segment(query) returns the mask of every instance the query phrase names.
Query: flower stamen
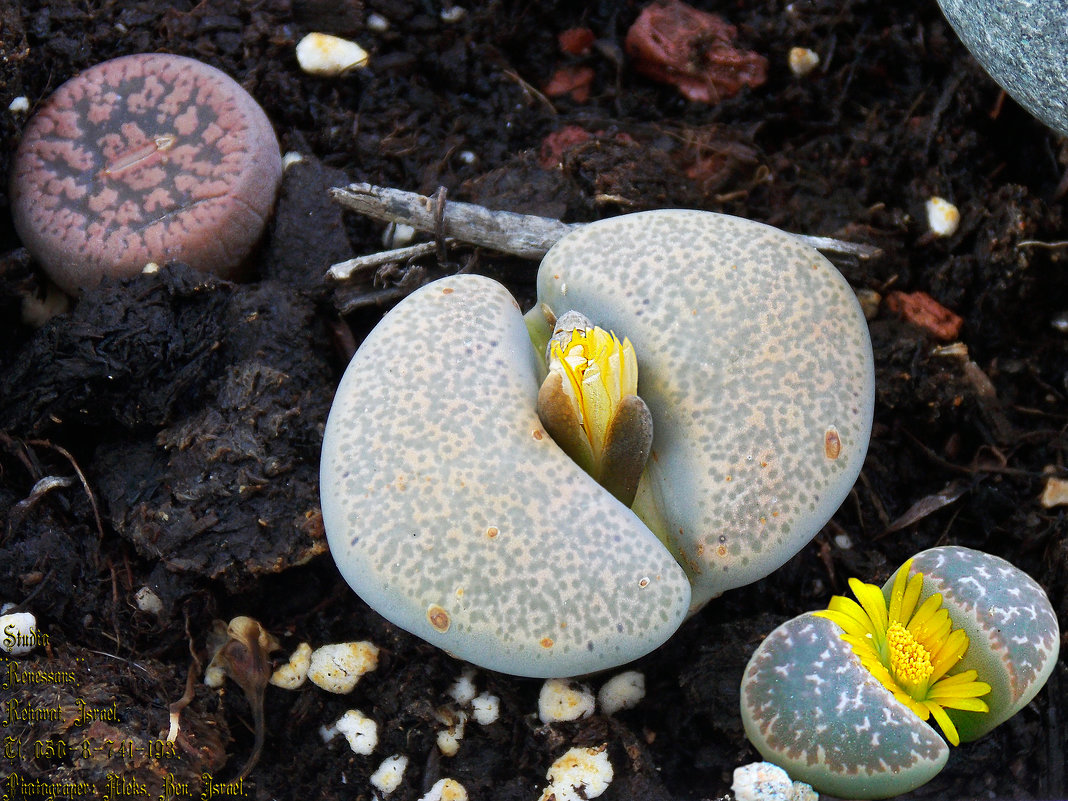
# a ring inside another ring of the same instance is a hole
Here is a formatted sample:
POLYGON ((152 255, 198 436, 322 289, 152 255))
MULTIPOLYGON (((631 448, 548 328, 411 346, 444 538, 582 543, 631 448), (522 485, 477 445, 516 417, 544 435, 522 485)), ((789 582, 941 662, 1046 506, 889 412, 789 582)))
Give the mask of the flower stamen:
POLYGON ((897 680, 914 690, 926 684, 933 671, 930 653, 924 646, 917 641, 907 629, 898 622, 894 622, 888 628, 887 637, 889 652, 890 669, 897 680))

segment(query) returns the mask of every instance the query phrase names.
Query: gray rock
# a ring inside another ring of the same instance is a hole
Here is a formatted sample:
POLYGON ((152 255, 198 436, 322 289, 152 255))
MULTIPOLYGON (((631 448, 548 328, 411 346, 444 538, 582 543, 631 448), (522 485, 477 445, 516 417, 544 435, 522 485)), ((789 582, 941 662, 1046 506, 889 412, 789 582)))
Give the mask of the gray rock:
POLYGON ((1063 134, 1068 135, 1068 0, 938 0, 944 14, 968 48, 986 70, 1016 101, 1046 124, 1063 134))

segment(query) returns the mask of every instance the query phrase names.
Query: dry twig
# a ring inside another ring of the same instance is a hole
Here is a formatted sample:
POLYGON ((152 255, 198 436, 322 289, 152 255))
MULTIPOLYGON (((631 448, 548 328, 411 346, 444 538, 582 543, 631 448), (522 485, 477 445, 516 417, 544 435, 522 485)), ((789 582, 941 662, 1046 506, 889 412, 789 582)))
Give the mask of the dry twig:
MULTIPOLYGON (((407 191, 361 183, 331 189, 332 198, 344 207, 381 221, 405 224, 418 230, 435 234, 437 242, 368 255, 333 265, 327 273, 328 280, 345 281, 358 271, 431 253, 454 240, 533 260, 542 258, 554 243, 581 224, 568 224, 556 219, 489 209, 480 205, 458 202, 445 202, 443 193, 428 197, 407 191)), ((827 254, 867 260, 880 255, 881 251, 874 246, 829 238, 794 234, 799 240, 827 254)))

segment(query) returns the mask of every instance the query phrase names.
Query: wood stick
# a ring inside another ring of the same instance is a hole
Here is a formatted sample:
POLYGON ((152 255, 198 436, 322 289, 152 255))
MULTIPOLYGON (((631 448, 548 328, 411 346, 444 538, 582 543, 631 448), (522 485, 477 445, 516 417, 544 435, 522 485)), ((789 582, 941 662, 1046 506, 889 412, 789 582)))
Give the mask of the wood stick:
MULTIPOLYGON (((404 247, 383 251, 354 258, 332 265, 327 274, 328 279, 334 281, 347 281, 356 273, 388 264, 406 262, 413 259, 432 254, 438 250, 436 242, 425 242, 404 247)), ((457 245, 457 239, 445 239, 445 246, 450 247, 457 245)))
MULTIPOLYGON (((333 200, 346 208, 381 221, 404 224, 449 240, 454 240, 533 260, 540 260, 554 243, 582 224, 568 224, 556 219, 489 209, 480 205, 445 200, 443 191, 432 197, 396 189, 355 182, 347 187, 335 187, 330 190, 333 200)), ((436 242, 367 255, 333 265, 327 273, 328 280, 344 281, 360 270, 406 260, 436 251, 436 242)), ((823 253, 866 260, 881 255, 881 250, 874 246, 830 238, 794 234, 798 239, 823 253)))

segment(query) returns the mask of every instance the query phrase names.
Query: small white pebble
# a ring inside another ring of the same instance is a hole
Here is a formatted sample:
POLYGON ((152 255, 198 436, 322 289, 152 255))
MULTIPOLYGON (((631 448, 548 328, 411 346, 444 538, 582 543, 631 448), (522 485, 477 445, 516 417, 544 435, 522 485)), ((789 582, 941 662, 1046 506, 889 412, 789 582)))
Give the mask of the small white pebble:
POLYGON ((304 163, 305 158, 301 153, 294 151, 287 151, 282 157, 282 167, 284 171, 296 164, 304 163))
POLYGON ((370 777, 371 784, 385 796, 391 794, 400 786, 409 761, 408 757, 398 754, 394 754, 383 761, 370 777))
POLYGON ((591 716, 595 707, 595 699, 589 688, 580 684, 572 685, 569 681, 562 679, 549 679, 543 685, 539 694, 538 706, 540 719, 544 723, 571 721, 591 716))
POLYGON ((377 724, 358 710, 349 710, 334 724, 333 728, 344 736, 353 752, 359 755, 368 755, 372 753, 378 742, 377 733, 377 724))
POLYGON ((1051 475, 1047 479, 1040 497, 1040 502, 1043 507, 1048 509, 1060 506, 1068 505, 1068 481, 1051 475))
POLYGON ((472 713, 475 720, 481 725, 490 725, 498 719, 500 703, 497 696, 483 692, 472 700, 472 713))
POLYGON ((449 757, 455 756, 459 749, 460 743, 464 736, 467 718, 467 714, 461 711, 457 713, 451 721, 442 721, 449 723, 448 728, 438 731, 436 737, 436 743, 439 750, 444 756, 449 757))
POLYGON ((30 653, 42 640, 43 634, 37 630, 35 615, 28 612, 17 612, 0 616, 0 649, 12 656, 20 656, 30 653))
POLYGON ((954 342, 947 345, 933 347, 931 351, 931 356, 942 358, 950 358, 957 359, 962 362, 969 362, 969 352, 966 344, 962 342, 954 342))
POLYGON ((294 690, 303 685, 307 677, 311 662, 312 649, 310 644, 301 642, 290 657, 288 662, 275 670, 270 679, 270 684, 285 689, 294 690))
POLYGON ((301 39, 296 46, 296 56, 301 69, 308 74, 327 77, 338 76, 350 70, 366 67, 369 59, 368 53, 356 43, 339 37, 321 33, 310 33, 301 39))
POLYGON ((389 30, 391 25, 389 19, 378 13, 373 12, 368 15, 366 22, 366 27, 373 32, 378 33, 383 33, 389 30))
POLYGON ((135 593, 134 598, 135 603, 140 611, 157 616, 163 611, 163 605, 162 601, 156 592, 147 586, 143 586, 135 593))
POLYGON ((448 8, 443 8, 440 14, 441 20, 446 23, 455 23, 460 21, 466 14, 466 8, 457 5, 455 5, 448 8))
POLYGON ((794 47, 789 50, 788 57, 789 68, 794 75, 798 77, 802 77, 810 73, 818 66, 820 59, 817 53, 807 48, 798 47, 794 47))
POLYGON ((26 96, 18 96, 13 99, 9 105, 8 110, 15 114, 21 114, 27 112, 30 107, 28 99, 26 96))
POLYGON ((925 203, 929 229, 935 236, 942 237, 952 236, 957 230, 960 222, 960 213, 956 206, 941 197, 933 196, 925 203))
POLYGON ((734 769, 732 788, 737 801, 790 801, 792 795, 793 783, 786 771, 772 763, 764 762, 756 762, 734 769))
POLYGON ((539 801, 581 801, 598 797, 607 789, 613 778, 614 772, 606 751, 606 744, 597 747, 573 748, 568 751, 551 765, 546 775, 550 783, 543 791, 539 801))
POLYGON ((834 541, 837 547, 843 550, 850 550, 853 546, 853 542, 847 533, 840 533, 834 536, 834 541))
POLYGON ((603 685, 598 693, 598 704, 603 714, 612 715, 619 711, 633 708, 645 697, 645 682, 644 675, 637 671, 625 671, 610 679, 603 685))
POLYGON ((219 689, 225 684, 226 676, 226 669, 220 664, 209 664, 205 669, 203 679, 203 683, 207 686, 213 689, 219 689))
POLYGON ((468 796, 467 791, 460 783, 453 779, 449 778, 445 778, 437 781, 426 794, 419 799, 419 801, 468 801, 468 796))
POLYGON ((309 670, 307 676, 316 686, 333 693, 343 694, 351 692, 363 675, 376 669, 379 649, 370 642, 362 641, 327 645, 318 648, 311 654, 309 670))
POLYGON ((455 700, 457 704, 464 706, 471 702, 477 693, 474 682, 475 670, 466 667, 461 674, 448 689, 448 695, 455 700))
POLYGON ((145 275, 150 275, 158 273, 160 269, 160 265, 155 262, 147 262, 142 268, 141 272, 145 275))
POLYGON ((402 223, 392 223, 383 230, 382 240, 383 247, 390 248, 401 248, 409 245, 415 237, 416 230, 412 226, 402 223))

